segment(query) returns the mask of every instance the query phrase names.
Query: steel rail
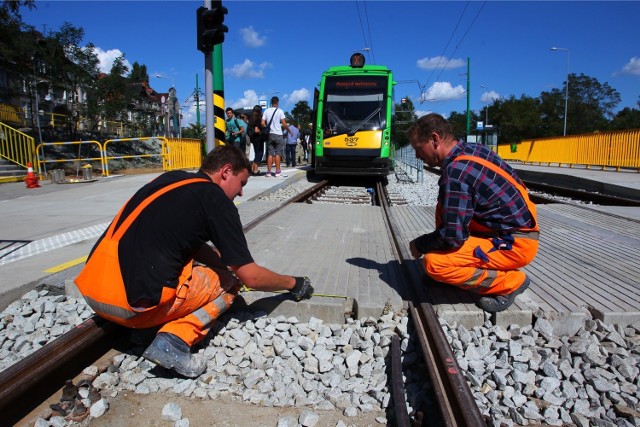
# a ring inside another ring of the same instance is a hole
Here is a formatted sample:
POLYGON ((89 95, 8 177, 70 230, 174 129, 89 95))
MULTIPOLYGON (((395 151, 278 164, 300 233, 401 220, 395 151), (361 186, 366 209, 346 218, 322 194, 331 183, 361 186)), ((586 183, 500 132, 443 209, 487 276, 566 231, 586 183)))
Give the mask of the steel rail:
MULTIPOLYGON (((64 374, 70 371, 67 361, 81 358, 92 357, 86 354, 95 351, 100 352, 106 339, 112 336, 120 327, 95 315, 79 325, 4 370, 0 374, 0 414, 2 414, 3 422, 18 421, 37 405, 33 396, 49 391, 53 391, 64 384, 64 379, 59 379, 60 375, 64 374)), ((76 366, 74 370, 78 373, 83 367, 76 366)))
POLYGON ((403 298, 407 300, 410 314, 414 322, 429 374, 442 416, 441 423, 446 426, 485 426, 486 422, 482 416, 463 373, 458 364, 433 307, 420 284, 412 286, 411 273, 405 260, 412 259, 405 248, 398 240, 399 233, 393 219, 383 184, 377 183, 377 192, 396 255, 400 263, 402 273, 407 284, 403 298))

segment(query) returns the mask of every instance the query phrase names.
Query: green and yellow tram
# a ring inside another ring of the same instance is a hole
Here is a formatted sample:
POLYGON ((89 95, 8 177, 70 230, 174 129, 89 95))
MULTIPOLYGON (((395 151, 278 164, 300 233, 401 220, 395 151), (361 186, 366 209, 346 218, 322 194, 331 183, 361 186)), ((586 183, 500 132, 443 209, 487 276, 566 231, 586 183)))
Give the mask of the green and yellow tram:
POLYGON ((390 173, 394 167, 395 144, 392 139, 393 95, 394 82, 391 70, 384 66, 366 65, 362 54, 356 53, 351 57, 350 66, 333 66, 323 73, 319 88, 315 90, 314 103, 313 141, 312 160, 317 174, 383 176, 390 173))

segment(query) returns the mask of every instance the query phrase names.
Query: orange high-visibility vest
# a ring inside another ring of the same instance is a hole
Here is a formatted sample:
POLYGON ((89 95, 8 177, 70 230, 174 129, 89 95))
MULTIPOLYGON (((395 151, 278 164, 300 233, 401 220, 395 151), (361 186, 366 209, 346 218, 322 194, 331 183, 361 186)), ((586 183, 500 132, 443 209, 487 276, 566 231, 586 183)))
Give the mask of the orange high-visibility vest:
MULTIPOLYGON (((125 219, 119 227, 115 230, 126 204, 121 209, 112 222, 109 228, 89 259, 75 282, 88 304, 101 316, 118 323, 135 317, 140 314, 154 307, 140 308, 131 307, 128 302, 119 262, 118 251, 119 241, 134 221, 147 206, 160 196, 176 188, 192 183, 209 181, 202 178, 193 178, 171 184, 155 192, 142 201, 125 219)), ((192 266, 192 260, 184 268, 178 280, 178 285, 183 284, 191 276, 192 266)), ((175 289, 164 287, 160 299, 160 304, 165 303, 175 297, 175 289)))

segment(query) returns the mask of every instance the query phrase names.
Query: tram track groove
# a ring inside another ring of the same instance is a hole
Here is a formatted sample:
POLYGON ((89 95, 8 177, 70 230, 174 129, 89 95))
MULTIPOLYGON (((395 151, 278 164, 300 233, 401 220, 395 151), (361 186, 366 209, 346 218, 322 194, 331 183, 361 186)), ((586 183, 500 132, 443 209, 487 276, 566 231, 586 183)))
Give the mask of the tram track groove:
MULTIPOLYGON (((445 426, 484 426, 485 423, 462 371, 458 364, 433 307, 427 300, 420 283, 414 283, 417 279, 412 276, 405 261, 411 258, 404 247, 398 240, 399 233, 394 221, 386 191, 382 183, 377 183, 377 193, 392 244, 399 261, 404 280, 405 286, 403 298, 407 303, 410 315, 416 329, 435 394, 441 413, 441 423, 445 426), (413 301, 420 301, 416 306, 413 301)), ((395 377, 393 381, 399 381, 395 377)))

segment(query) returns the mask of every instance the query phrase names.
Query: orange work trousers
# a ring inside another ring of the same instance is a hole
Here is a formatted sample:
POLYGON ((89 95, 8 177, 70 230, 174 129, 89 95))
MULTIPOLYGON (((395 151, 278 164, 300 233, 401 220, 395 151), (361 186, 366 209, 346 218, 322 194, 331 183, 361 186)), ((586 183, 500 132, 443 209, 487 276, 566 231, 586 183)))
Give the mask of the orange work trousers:
POLYGON ((438 282, 449 284, 480 294, 504 295, 514 292, 524 281, 526 276, 524 272, 518 270, 531 262, 536 255, 538 247, 537 232, 533 232, 529 235, 516 233, 510 249, 495 249, 492 238, 470 236, 461 247, 453 251, 436 251, 426 254, 423 259, 423 264, 428 275, 438 282))

